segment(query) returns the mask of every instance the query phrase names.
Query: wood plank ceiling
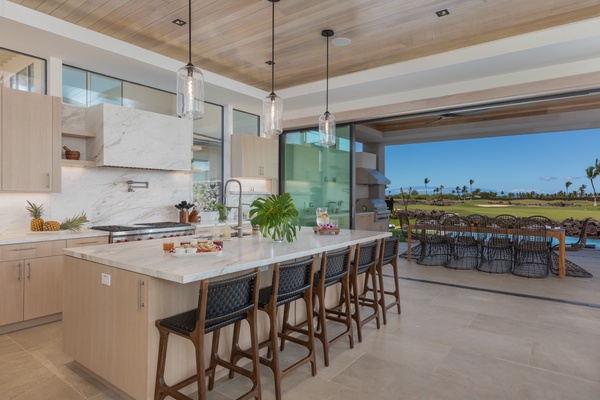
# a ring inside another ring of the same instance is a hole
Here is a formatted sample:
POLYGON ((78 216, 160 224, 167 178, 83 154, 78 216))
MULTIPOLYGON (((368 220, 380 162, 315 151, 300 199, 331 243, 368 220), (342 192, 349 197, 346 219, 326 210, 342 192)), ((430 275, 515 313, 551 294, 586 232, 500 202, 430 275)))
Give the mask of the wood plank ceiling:
MULTIPOLYGON (((275 4, 275 32, 276 90, 325 79, 325 39, 319 34, 324 28, 334 29, 335 37, 345 37, 353 40, 350 46, 330 48, 330 77, 342 75, 560 25, 600 16, 600 2, 595 0, 306 0, 281 0, 275 4), (450 15, 437 17, 435 12, 446 8, 450 15)), ((270 67, 264 63, 271 59, 271 3, 266 0, 194 0, 192 4, 192 26, 193 62, 196 66, 264 90, 270 90, 270 67)), ((179 0, 11 0, 18 4, 181 61, 187 63, 188 26, 179 27, 171 22, 178 18, 188 21, 188 1, 179 0)))

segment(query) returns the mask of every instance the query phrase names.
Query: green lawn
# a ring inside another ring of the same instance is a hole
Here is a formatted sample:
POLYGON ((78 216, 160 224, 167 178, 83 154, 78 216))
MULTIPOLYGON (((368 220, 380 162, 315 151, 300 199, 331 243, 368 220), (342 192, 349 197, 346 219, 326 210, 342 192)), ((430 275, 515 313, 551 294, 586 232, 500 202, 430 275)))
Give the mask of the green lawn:
MULTIPOLYGON (((519 217, 525 217, 535 215, 542 215, 557 221, 562 221, 568 218, 584 219, 590 217, 600 221, 600 205, 593 208, 593 202, 589 201, 574 200, 566 202, 556 201, 532 200, 513 200, 511 205, 500 207, 488 207, 492 204, 499 205, 503 202, 498 201, 480 200, 466 201, 462 203, 458 202, 445 206, 441 206, 422 204, 412 204, 408 206, 408 210, 413 210, 417 209, 431 211, 429 210, 443 211, 447 213, 454 213, 461 216, 465 216, 471 214, 480 214, 492 217, 501 214, 510 214, 519 217), (544 204, 560 204, 561 202, 567 206, 547 206, 544 204), (576 206, 569 206, 572 204, 576 206)), ((395 209, 404 209, 404 206, 396 202, 395 209)), ((398 226, 398 220, 391 220, 390 222, 398 226)), ((503 204, 508 203, 504 200, 503 204)))

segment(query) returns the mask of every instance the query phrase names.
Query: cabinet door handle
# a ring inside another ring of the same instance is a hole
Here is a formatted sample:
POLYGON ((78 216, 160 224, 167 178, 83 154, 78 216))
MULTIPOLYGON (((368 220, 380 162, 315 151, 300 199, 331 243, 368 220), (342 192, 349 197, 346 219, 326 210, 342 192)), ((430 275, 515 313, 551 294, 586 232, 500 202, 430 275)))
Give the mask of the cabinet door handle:
POLYGON ((145 284, 146 283, 142 280, 138 280, 138 311, 140 311, 145 305, 142 301, 142 288, 145 284))
POLYGON ((18 263, 18 281, 21 281, 22 275, 22 267, 21 263, 18 263))
POLYGON ((31 279, 31 267, 30 262, 27 262, 28 272, 27 279, 31 280, 29 279, 31 279))
POLYGON ((30 247, 28 248, 24 248, 14 249, 9 250, 11 251, 21 251, 32 250, 36 250, 36 247, 30 247))
POLYGON ((98 244, 98 241, 88 241, 84 242, 79 242, 80 245, 89 244, 98 244))
POLYGON ((47 182, 46 185, 47 188, 50 188, 50 173, 46 173, 47 182))

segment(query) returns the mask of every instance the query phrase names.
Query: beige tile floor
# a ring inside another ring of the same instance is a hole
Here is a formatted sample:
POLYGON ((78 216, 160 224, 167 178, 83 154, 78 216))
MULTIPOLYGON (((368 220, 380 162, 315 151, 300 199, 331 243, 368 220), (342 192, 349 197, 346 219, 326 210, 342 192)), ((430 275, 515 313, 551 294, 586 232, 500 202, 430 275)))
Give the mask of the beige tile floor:
MULTIPOLYGON (((284 399, 372 400, 383 399, 475 399, 599 400, 600 394, 600 251, 584 250, 568 255, 570 259, 593 273, 595 278, 567 278, 562 280, 553 276, 539 280, 521 278, 508 275, 491 275, 473 271, 456 271, 438 267, 426 267, 400 260, 402 303, 402 314, 390 313, 387 325, 378 330, 373 323, 365 327, 365 339, 350 350, 344 342, 333 347, 330 367, 324 368, 319 344, 317 377, 311 377, 308 365, 284 380, 284 399), (494 291, 517 293, 570 301, 578 304, 515 296, 494 291)), ((0 399, 121 399, 116 394, 81 370, 61 350, 61 323, 57 322, 0 336, 0 399)), ((221 379, 209 399, 231 399, 241 394, 247 384, 245 378, 237 377, 232 380, 221 379)), ((271 372, 262 369, 263 399, 274 399, 271 372)), ((297 354, 298 349, 288 345, 284 358, 297 354)))

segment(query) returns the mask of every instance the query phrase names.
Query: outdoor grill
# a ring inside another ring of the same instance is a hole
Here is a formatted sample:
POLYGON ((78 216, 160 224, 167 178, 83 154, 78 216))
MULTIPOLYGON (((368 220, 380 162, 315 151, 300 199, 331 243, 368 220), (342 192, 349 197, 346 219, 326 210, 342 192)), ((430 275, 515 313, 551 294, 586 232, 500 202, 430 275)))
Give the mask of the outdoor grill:
POLYGON ((105 231, 109 232, 109 243, 116 243, 147 240, 171 237, 189 236, 195 234, 195 226, 191 224, 171 222, 158 222, 154 223, 142 223, 130 225, 115 225, 95 226, 90 229, 105 231))
POLYGON ((389 223, 390 212, 384 199, 376 198, 378 199, 372 199, 365 198, 357 200, 356 206, 356 212, 374 212, 374 222, 385 222, 389 223))

